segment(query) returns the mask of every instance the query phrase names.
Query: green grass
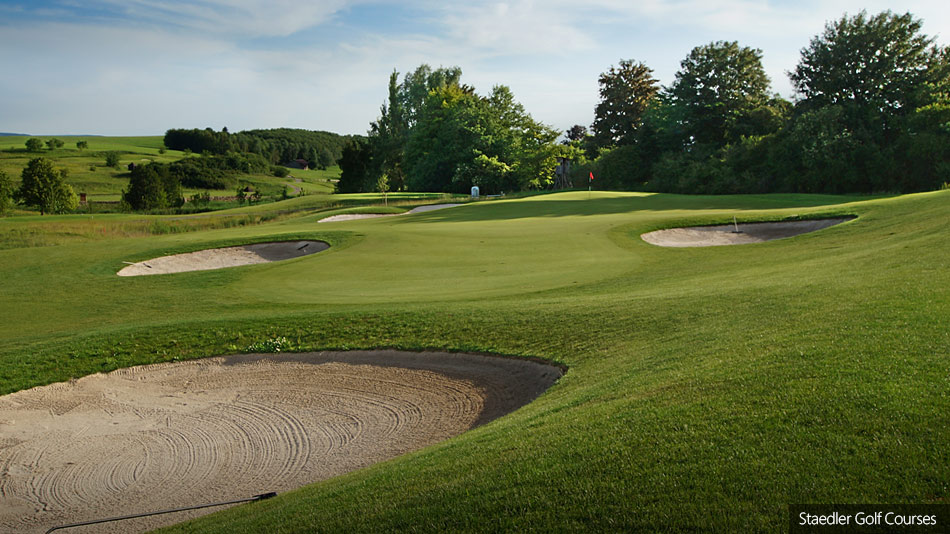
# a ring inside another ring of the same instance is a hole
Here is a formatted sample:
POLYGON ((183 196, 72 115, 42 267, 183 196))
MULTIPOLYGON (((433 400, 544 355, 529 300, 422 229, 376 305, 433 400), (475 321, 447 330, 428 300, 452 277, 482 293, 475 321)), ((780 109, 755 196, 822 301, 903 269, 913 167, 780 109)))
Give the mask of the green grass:
MULTIPOLYGON (((118 202, 123 191, 128 187, 129 175, 127 168, 129 163, 146 164, 153 161, 166 163, 179 160, 186 156, 184 152, 172 150, 159 151, 163 148, 163 136, 127 137, 101 137, 95 136, 57 137, 65 143, 62 148, 51 150, 44 147, 40 152, 27 152, 25 145, 26 140, 33 136, 0 136, 0 169, 17 182, 30 159, 43 156, 52 159, 55 167, 68 169, 68 182, 77 193, 87 193, 87 200, 101 202, 118 202), (119 167, 105 167, 105 152, 119 153, 119 167), (90 146, 80 151, 75 144, 84 139, 90 146)), ((271 175, 238 175, 238 182, 252 186, 266 195, 279 195, 285 184, 299 188, 302 194, 327 194, 332 193, 340 173, 339 167, 334 166, 324 170, 303 171, 294 170, 290 173, 303 181, 298 183, 286 178, 278 178, 271 175)), ((236 192, 229 190, 212 190, 211 195, 222 197, 233 196, 236 192)), ((187 189, 183 192, 187 198, 205 190, 187 189)), ((45 141, 56 136, 35 136, 45 141)))
MULTIPOLYGON (((485 202, 409 216, 315 225, 329 210, 354 206, 317 195, 277 203, 290 213, 255 225, 100 239, 66 235, 57 246, 1 249, 0 393, 129 365, 225 354, 265 339, 283 335, 298 350, 388 347, 477 351, 548 359, 569 366, 567 374, 537 401, 510 415, 433 447, 252 505, 239 507, 174 528, 170 532, 442 531, 446 530, 673 531, 771 532, 785 529, 790 503, 946 503, 950 497, 950 236, 950 191, 887 198, 780 195, 714 197, 573 192, 485 202), (284 262, 223 270, 134 278, 114 277, 122 262, 206 247, 285 238, 326 239, 333 247, 322 253, 284 262), (853 214, 859 218, 822 231, 779 241, 733 247, 670 249, 651 246, 638 237, 644 231, 684 224, 810 217, 853 214)), ((37 224, 37 216, 0 220, 1 232, 37 224)), ((230 215, 262 214, 268 207, 229 209, 230 215)), ((69 226, 76 216, 46 220, 69 226)), ((374 197, 352 196, 347 202, 370 202, 374 197)))
MULTIPOLYGON (((88 200, 105 201, 118 201, 122 191, 128 187, 127 165, 131 163, 144 164, 151 161, 169 162, 184 158, 183 152, 169 150, 162 154, 158 152, 163 146, 163 136, 135 137, 57 137, 65 143, 63 147, 55 150, 44 149, 38 152, 27 152, 24 142, 31 137, 10 136, 0 138, 0 168, 17 182, 23 169, 31 159, 42 156, 52 159, 56 168, 66 168, 69 173, 67 181, 77 193, 87 193, 88 200), (104 152, 119 152, 119 168, 106 167, 104 152), (88 142, 88 148, 80 151, 75 144, 82 139, 88 142)), ((36 136, 44 141, 57 136, 36 136)))

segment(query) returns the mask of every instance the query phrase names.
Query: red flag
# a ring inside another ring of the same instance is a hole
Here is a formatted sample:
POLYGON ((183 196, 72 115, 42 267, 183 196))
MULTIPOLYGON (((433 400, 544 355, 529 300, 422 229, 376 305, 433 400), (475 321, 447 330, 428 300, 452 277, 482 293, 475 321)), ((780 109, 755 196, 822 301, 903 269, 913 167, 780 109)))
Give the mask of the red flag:
POLYGON ((591 170, 590 175, 590 181, 593 181, 594 177, 593 173, 592 172, 591 170))

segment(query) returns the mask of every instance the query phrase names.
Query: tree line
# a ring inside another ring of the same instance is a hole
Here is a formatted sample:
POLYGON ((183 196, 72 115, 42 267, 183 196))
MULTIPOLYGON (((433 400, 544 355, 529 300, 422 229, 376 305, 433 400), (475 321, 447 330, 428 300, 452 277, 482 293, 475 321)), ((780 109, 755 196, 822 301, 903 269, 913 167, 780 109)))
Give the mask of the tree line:
POLYGON ((399 80, 399 73, 395 71, 390 75, 388 101, 381 106, 380 117, 372 123, 367 138, 351 138, 343 149, 340 161, 341 176, 336 190, 343 193, 393 190, 466 192, 478 185, 484 193, 543 188, 550 185, 556 156, 564 151, 556 142, 558 131, 533 119, 516 100, 508 87, 498 84, 486 95, 479 95, 473 87, 461 83, 461 69, 457 67, 433 69, 427 65, 422 65, 399 80))
POLYGON ((276 129, 250 130, 232 134, 225 128, 218 132, 210 128, 203 129, 169 129, 164 136, 164 146, 169 149, 187 151, 199 154, 209 154, 224 155, 230 153, 247 153, 259 155, 272 164, 282 164, 300 159, 307 161, 310 168, 324 169, 335 164, 342 154, 343 146, 350 137, 329 132, 282 128, 276 129))
POLYGON ((800 62, 788 74, 797 93, 793 103, 769 92, 770 81, 762 66, 762 51, 723 40, 694 48, 682 62, 671 86, 661 87, 648 66, 632 60, 622 60, 599 77, 600 98, 590 130, 578 125, 567 131, 565 141, 578 165, 574 167, 575 180, 586 180, 593 171, 597 187, 705 194, 788 192, 836 193, 909 192, 938 189, 950 180, 950 49, 936 45, 933 38, 921 33, 921 21, 908 14, 886 12, 871 16, 864 12, 828 23, 801 52, 800 62))

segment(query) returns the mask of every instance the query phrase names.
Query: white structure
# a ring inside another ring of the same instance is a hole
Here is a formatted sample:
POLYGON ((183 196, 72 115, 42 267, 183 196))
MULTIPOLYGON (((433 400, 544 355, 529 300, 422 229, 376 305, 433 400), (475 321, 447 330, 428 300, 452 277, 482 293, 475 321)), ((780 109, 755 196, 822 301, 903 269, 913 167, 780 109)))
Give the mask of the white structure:
POLYGON ((473 186, 471 189, 471 197, 474 198, 478 198, 479 196, 479 191, 480 191, 478 186, 473 186))

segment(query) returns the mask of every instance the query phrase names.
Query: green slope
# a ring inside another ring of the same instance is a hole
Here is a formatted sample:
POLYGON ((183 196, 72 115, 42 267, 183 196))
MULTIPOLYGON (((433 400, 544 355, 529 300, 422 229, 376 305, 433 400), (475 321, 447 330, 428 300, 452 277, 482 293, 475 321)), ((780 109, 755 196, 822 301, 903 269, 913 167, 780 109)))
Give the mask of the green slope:
POLYGON ((396 347, 474 350, 545 358, 566 364, 571 369, 548 393, 518 412, 434 447, 262 502, 209 516, 172 532, 286 532, 378 530, 530 530, 772 531, 784 528, 788 503, 943 502, 950 498, 950 400, 947 396, 950 359, 949 191, 883 199, 801 196, 691 197, 583 192, 477 204, 417 215, 317 225, 311 216, 267 224, 160 236, 71 242, 56 247, 0 249, 4 310, 0 319, 0 390, 7 391, 125 365, 220 354, 281 334, 299 349, 396 347), (335 246, 327 252, 286 262, 210 272, 123 279, 113 276, 123 263, 169 252, 284 237, 325 239, 335 246), (756 245, 667 250, 643 243, 639 233, 679 224, 824 215, 857 214, 853 221, 808 235, 756 245))

